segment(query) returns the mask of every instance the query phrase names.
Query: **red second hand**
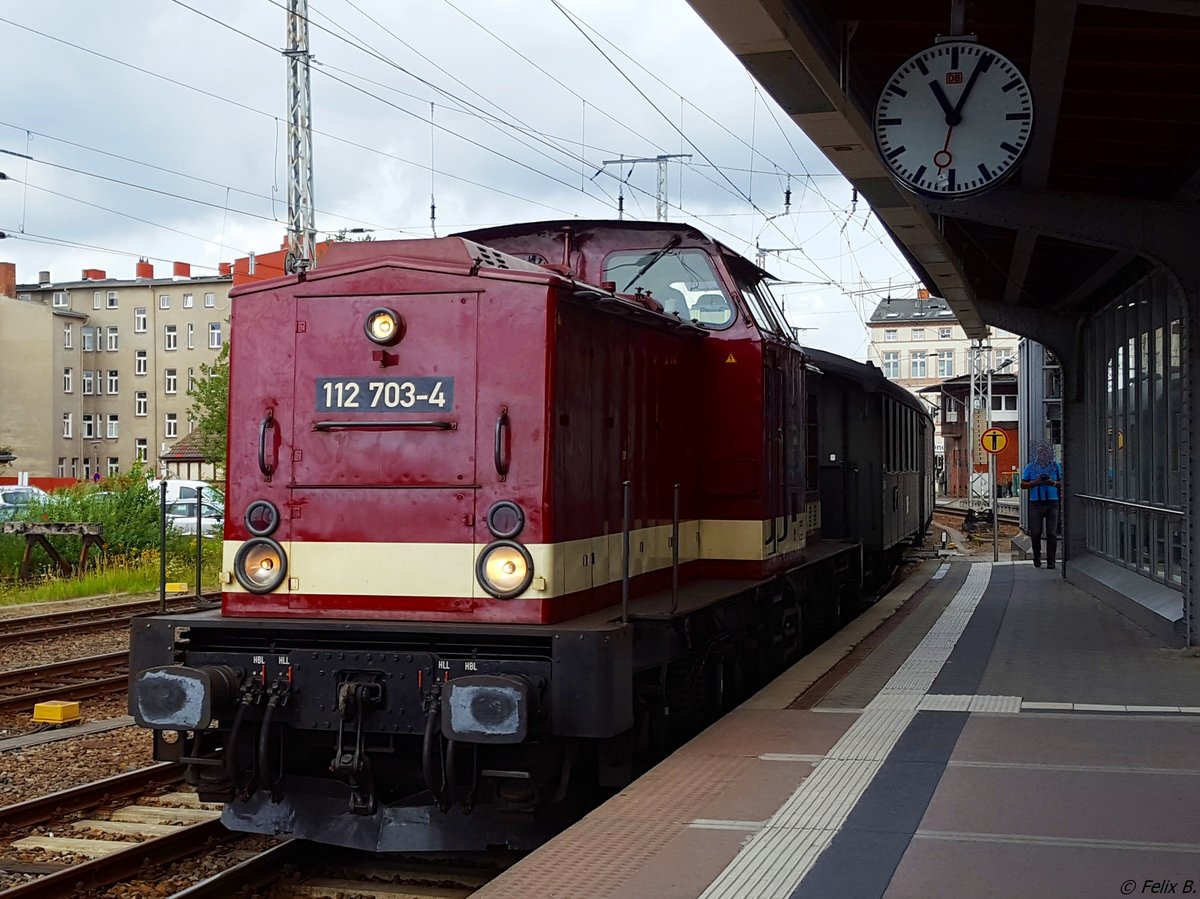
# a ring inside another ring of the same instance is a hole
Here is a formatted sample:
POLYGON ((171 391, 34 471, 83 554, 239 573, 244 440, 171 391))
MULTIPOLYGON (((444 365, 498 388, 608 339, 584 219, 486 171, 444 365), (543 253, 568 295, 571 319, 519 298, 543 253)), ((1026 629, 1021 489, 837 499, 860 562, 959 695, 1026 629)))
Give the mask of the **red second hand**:
POLYGON ((954 128, 952 125, 948 130, 943 148, 935 153, 933 157, 933 162, 938 169, 939 173, 950 165, 954 159, 948 149, 954 128), (944 162, 939 162, 939 157, 944 157, 944 162))

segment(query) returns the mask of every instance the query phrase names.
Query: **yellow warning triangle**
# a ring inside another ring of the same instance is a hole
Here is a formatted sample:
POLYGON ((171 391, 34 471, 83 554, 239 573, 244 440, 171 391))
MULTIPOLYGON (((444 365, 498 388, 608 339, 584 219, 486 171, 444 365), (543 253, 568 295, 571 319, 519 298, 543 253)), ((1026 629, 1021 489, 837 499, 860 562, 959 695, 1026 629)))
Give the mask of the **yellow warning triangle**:
POLYGON ((727 363, 736 363, 736 359, 732 353, 730 353, 725 361, 727 363))

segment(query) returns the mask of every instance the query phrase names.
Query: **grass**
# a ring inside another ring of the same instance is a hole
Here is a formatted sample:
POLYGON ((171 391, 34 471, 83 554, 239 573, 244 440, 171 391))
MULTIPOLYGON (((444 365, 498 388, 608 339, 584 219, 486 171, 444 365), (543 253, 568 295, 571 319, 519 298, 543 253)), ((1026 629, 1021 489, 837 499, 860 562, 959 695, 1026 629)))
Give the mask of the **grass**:
MULTIPOLYGON (((158 593, 160 583, 159 554, 156 550, 144 553, 136 562, 122 557, 103 558, 98 567, 71 578, 48 574, 27 583, 12 581, 0 586, 0 606, 50 602, 84 597, 158 593)), ((190 539, 168 549, 167 582, 185 582, 192 588, 195 576, 194 543, 190 539)), ((220 562, 220 541, 205 541, 202 562, 202 584, 215 585, 218 581, 220 562)))

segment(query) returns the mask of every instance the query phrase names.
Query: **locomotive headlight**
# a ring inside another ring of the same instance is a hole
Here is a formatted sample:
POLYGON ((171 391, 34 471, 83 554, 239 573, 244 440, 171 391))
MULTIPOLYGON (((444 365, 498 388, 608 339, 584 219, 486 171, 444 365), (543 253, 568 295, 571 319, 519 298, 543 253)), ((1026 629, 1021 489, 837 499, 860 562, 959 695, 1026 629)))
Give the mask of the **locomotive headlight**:
POLYGON ((476 575, 481 586, 491 595, 500 599, 513 598, 528 589, 533 577, 533 562, 528 550, 519 543, 509 540, 498 540, 488 545, 479 555, 476 566, 476 575))
POLYGON ((283 582, 287 573, 287 565, 286 554, 280 545, 267 537, 259 537, 250 540, 243 544, 236 554, 234 562, 234 573, 239 583, 249 592, 261 594, 271 592, 283 582))
POLYGON ((403 319, 394 311, 384 308, 379 308, 372 311, 368 316, 364 324, 364 330, 370 340, 380 345, 389 346, 399 341, 404 336, 404 326, 403 319))

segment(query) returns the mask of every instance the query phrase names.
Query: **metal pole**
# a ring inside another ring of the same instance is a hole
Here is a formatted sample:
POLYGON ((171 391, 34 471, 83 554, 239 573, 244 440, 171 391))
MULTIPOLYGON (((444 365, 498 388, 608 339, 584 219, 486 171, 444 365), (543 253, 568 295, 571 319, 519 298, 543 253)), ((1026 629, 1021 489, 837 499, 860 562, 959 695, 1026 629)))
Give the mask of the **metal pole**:
POLYGON ((289 46, 283 51, 288 67, 288 108, 289 112, 288 135, 289 142, 288 153, 289 162, 288 207, 289 222, 287 268, 289 273, 305 271, 315 265, 314 236, 310 71, 310 55, 308 51, 308 0, 289 0, 287 37, 289 46))
POLYGON ((201 597, 202 555, 202 504, 203 488, 197 488, 196 493, 196 544, 195 567, 195 595, 198 602, 201 597))
POLYGON ((165 614, 166 610, 166 565, 167 547, 166 502, 167 486, 164 479, 160 484, 160 613, 165 614))
POLYGON ((680 484, 676 483, 674 487, 672 540, 672 591, 671 614, 675 613, 678 603, 679 571, 679 533, 680 511, 680 484))
POLYGON ((623 484, 623 501, 624 505, 623 518, 623 564, 622 587, 622 623, 628 623, 628 611, 630 591, 630 542, 631 520, 631 481, 625 480, 623 484))
POLYGON ((996 453, 989 453, 989 463, 991 478, 993 547, 993 561, 998 563, 998 501, 996 479, 996 453))

